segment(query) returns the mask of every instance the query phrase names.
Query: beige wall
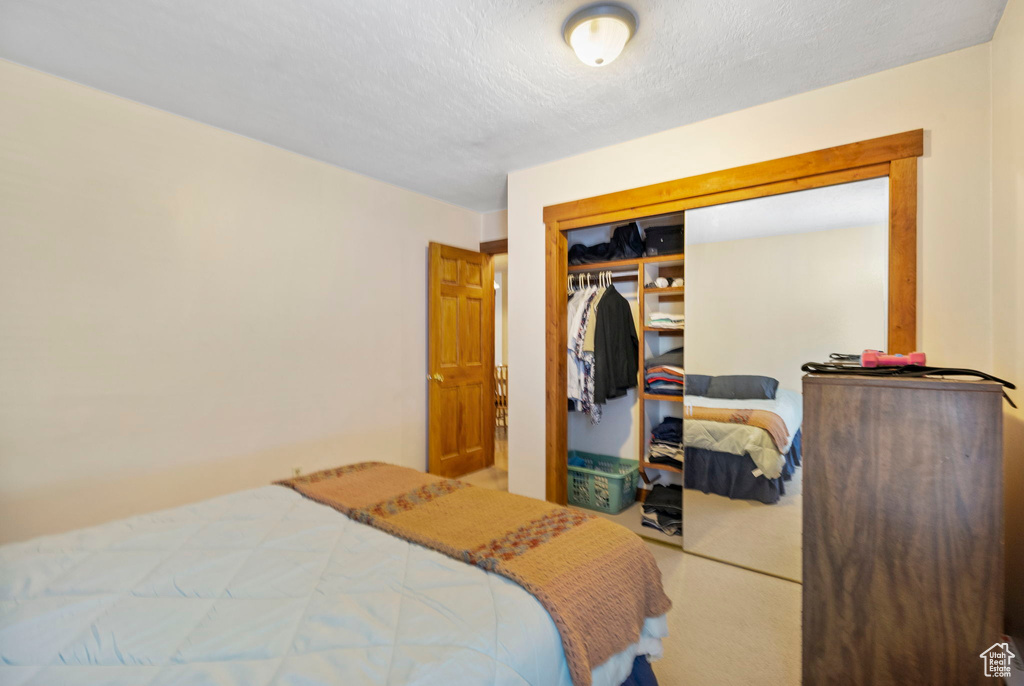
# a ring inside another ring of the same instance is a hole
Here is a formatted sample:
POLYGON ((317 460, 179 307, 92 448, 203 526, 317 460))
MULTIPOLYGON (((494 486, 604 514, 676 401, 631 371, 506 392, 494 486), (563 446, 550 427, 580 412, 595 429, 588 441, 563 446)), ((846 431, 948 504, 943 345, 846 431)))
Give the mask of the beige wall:
MULTIPOLYGON (((1024 387, 1024 0, 1009 0, 992 43, 993 196, 993 287, 994 372, 1024 387)), ((1009 630, 1018 638, 1018 647, 1024 644, 1024 389, 1011 393, 1019 406, 1017 410, 1007 409, 1005 415, 1005 460, 1007 516, 1006 529, 1007 555, 1007 614, 1009 630)))
POLYGON ((508 284, 508 255, 503 253, 492 256, 495 281, 500 287, 495 294, 495 365, 507 365, 508 353, 508 303, 509 299, 508 284))
POLYGON ((510 365, 517 370, 510 380, 509 478, 512 491, 543 498, 545 453, 544 246, 543 206, 919 128, 926 129, 926 153, 920 164, 919 345, 936 363, 988 368, 993 366, 992 305, 990 45, 986 44, 525 170, 509 175, 509 250, 516 269, 510 272, 510 365))
POLYGON ((826 360, 831 352, 858 352, 865 349, 884 349, 886 336, 887 227, 883 225, 837 229, 686 245, 686 370, 696 374, 755 374, 777 378, 782 388, 801 392, 802 363, 826 360))
POLYGON ((481 242, 502 239, 508 236, 507 210, 500 210, 481 214, 481 242))
POLYGON ((358 460, 379 459, 425 468, 426 253, 429 239, 476 250, 482 232, 480 215, 288 152, 2 61, 0 64, 0 542, 79 526, 261 484, 290 474, 358 460))

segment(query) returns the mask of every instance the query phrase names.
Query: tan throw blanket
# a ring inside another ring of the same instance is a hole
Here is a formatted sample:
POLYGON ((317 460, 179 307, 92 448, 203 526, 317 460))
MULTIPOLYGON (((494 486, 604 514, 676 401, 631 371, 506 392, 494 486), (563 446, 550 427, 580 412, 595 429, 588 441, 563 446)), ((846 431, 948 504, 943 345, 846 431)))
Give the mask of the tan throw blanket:
POLYGON ((697 420, 701 420, 748 425, 763 429, 769 434, 777 449, 781 453, 784 447, 789 444, 789 433, 785 423, 780 416, 767 410, 745 409, 711 408, 698 406, 686 406, 684 411, 685 417, 697 420))
POLYGON ((277 482, 356 520, 513 580, 537 598, 551 616, 559 630, 574 686, 590 686, 592 670, 639 640, 645 619, 664 615, 672 605, 663 591, 660 571, 642 539, 626 529, 598 516, 526 497, 486 489, 397 466, 368 461, 277 482))

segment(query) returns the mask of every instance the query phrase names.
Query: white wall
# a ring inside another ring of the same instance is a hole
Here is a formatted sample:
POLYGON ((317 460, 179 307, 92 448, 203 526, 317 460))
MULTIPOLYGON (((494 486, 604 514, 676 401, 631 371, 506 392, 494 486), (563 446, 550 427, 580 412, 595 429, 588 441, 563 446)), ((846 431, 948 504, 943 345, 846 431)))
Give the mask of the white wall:
MULTIPOLYGON (((732 374, 764 375, 778 379, 781 387, 801 393, 802 363, 827 360, 831 352, 857 353, 865 349, 885 349, 886 334, 887 226, 877 225, 686 245, 686 372, 715 375, 732 374)), ((714 206, 687 214, 687 231, 694 231, 702 221, 713 221, 714 206)))
POLYGON ((993 188, 993 274, 992 285, 995 373, 1018 384, 1019 389, 1011 393, 1019 406, 1016 411, 1006 406, 1004 451, 1005 495, 1007 505, 1006 538, 1007 563, 1006 574, 1008 628, 1018 639, 1018 646, 1024 645, 1024 389, 1024 324, 1024 1, 1010 0, 992 42, 993 188))
POLYGON ((543 498, 545 453, 544 246, 543 206, 920 128, 926 129, 926 153, 919 166, 919 346, 937 363, 991 368, 993 359, 992 314, 991 165, 992 159, 990 65, 990 46, 986 44, 525 170, 509 175, 509 251, 516 268, 510 275, 510 363, 517 370, 510 380, 510 490, 543 498))
POLYGON ((8 63, 0 65, 0 542, 80 526, 270 482, 300 467, 306 471, 370 458, 425 468, 426 257, 429 239, 476 250, 482 229, 480 215, 291 153, 8 63))

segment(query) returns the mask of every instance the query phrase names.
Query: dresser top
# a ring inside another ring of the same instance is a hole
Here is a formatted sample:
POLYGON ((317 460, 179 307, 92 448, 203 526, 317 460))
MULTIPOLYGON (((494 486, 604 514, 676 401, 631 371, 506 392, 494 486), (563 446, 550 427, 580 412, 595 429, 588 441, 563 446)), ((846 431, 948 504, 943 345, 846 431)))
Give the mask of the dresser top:
POLYGON ((988 392, 1001 394, 1003 388, 1001 384, 993 381, 964 378, 937 378, 886 376, 874 376, 851 374, 810 374, 803 375, 803 384, 808 385, 837 385, 864 386, 969 392, 988 392))

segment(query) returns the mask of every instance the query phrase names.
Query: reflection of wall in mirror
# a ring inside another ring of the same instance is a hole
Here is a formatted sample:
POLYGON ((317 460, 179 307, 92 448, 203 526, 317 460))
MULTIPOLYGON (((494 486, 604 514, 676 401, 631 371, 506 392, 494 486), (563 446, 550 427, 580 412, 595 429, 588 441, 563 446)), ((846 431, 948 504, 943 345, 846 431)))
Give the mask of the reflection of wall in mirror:
POLYGON ((690 245, 687 249, 686 300, 686 367, 689 374, 759 374, 777 378, 783 388, 800 391, 801 363, 826 359, 831 352, 859 352, 867 348, 885 349, 887 312, 887 228, 884 224, 690 245))

